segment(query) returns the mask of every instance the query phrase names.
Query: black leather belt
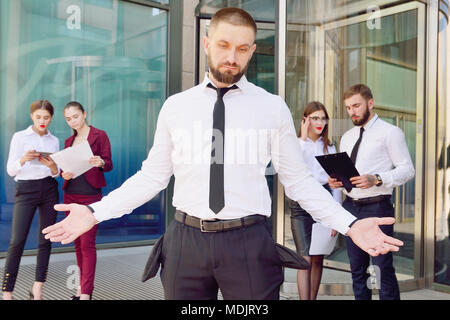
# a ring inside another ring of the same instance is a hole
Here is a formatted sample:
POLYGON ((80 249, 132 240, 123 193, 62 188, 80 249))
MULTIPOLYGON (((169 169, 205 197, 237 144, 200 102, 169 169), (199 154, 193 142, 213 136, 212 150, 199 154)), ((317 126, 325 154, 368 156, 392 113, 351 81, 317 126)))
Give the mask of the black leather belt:
POLYGON ((177 210, 175 214, 175 220, 189 226, 199 229, 203 232, 219 232, 231 230, 236 229, 246 226, 250 226, 265 221, 268 217, 261 215, 253 215, 245 217, 238 219, 225 220, 213 219, 202 219, 188 215, 186 213, 177 210))
POLYGON ((347 196, 347 200, 348 199, 354 203, 357 204, 363 205, 367 204, 371 204, 383 201, 390 200, 391 196, 392 195, 381 195, 377 196, 358 199, 355 199, 347 196))

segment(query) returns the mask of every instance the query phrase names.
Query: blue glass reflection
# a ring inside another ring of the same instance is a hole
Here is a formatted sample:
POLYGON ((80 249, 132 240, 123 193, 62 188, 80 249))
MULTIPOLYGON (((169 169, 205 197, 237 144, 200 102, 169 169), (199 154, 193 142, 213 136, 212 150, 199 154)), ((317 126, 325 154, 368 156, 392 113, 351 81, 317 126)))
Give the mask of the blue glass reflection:
MULTIPOLYGON (((0 134, 0 161, 6 169, 10 140, 14 132, 24 129, 30 124, 29 109, 30 103, 41 98, 48 99, 54 106, 56 111, 49 131, 59 138, 61 148, 71 132, 64 119, 62 109, 68 101, 77 100, 86 108, 88 123, 107 132, 111 142, 114 170, 106 175, 107 187, 103 189, 104 195, 121 185, 126 179, 139 170, 151 147, 158 114, 166 95, 167 37, 167 11, 127 2, 108 0, 84 0, 73 4, 60 0, 35 1, 29 0, 1 0, 0 5, 0 134)), ((130 215, 100 224, 96 243, 112 243, 157 238, 163 231, 165 223, 165 193, 163 192, 130 215)), ((4 168, 0 173, 0 252, 6 251, 9 243, 15 184, 4 168)), ((35 217, 25 249, 35 249, 37 240, 37 217, 35 217)), ((59 197, 62 203, 62 191, 59 197)))

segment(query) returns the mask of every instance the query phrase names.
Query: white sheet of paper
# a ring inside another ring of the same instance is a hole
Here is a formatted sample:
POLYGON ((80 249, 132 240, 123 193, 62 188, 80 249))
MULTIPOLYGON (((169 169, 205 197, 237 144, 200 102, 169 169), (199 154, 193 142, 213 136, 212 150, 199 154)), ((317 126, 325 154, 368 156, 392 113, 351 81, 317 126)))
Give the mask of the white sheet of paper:
POLYGON ((86 172, 94 166, 89 163, 89 159, 93 156, 93 154, 88 142, 86 140, 85 142, 69 147, 51 155, 50 156, 64 172, 72 172, 75 178, 86 172))
POLYGON ((319 223, 314 223, 312 227, 311 243, 309 253, 311 255, 329 255, 334 248, 337 240, 338 235, 331 237, 331 229, 319 223))

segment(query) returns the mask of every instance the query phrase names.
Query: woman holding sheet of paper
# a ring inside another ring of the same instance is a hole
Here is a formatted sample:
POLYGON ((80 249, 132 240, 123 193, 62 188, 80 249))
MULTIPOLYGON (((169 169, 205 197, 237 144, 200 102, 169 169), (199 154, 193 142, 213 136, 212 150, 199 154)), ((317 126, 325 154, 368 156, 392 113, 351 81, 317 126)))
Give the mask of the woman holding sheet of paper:
MULTIPOLYGON (((80 103, 74 101, 68 103, 64 109, 64 114, 67 124, 73 129, 74 133, 72 136, 65 140, 65 148, 77 145, 87 141, 92 151, 93 155, 89 162, 93 167, 83 174, 75 178, 72 172, 62 172, 61 174, 65 181, 63 186, 64 194, 64 203, 68 204, 73 203, 88 205, 98 201, 102 198, 102 187, 106 187, 106 182, 104 173, 112 170, 113 166, 111 158, 111 148, 109 138, 105 132, 87 124, 86 119, 86 113, 83 107, 80 103)), ((72 296, 71 300, 85 300, 92 299, 92 294, 94 286, 95 271, 96 265, 96 254, 95 239, 98 226, 96 226, 81 236, 75 241, 75 245, 77 261, 80 273, 80 285, 76 295, 72 296)))
POLYGON ((6 172, 16 180, 16 190, 12 221, 11 239, 6 259, 4 277, 2 288, 4 300, 13 300, 13 293, 21 259, 28 234, 36 209, 39 208, 39 217, 38 248, 35 281, 29 293, 31 299, 41 300, 43 285, 46 280, 51 247, 51 242, 45 239, 41 231, 45 228, 55 223, 57 214, 53 207, 59 201, 58 184, 55 179, 59 174, 59 168, 47 154, 59 151, 59 140, 47 130, 52 120, 54 109, 50 102, 46 100, 39 100, 32 103, 30 109, 30 114, 33 124, 24 130, 15 132, 11 140, 6 172))
MULTIPOLYGON (((311 102, 306 105, 304 112, 299 135, 299 142, 302 147, 304 160, 313 175, 328 191, 332 193, 336 201, 341 201, 341 195, 338 189, 332 191, 328 184, 328 175, 315 158, 316 156, 333 153, 336 153, 336 149, 329 140, 328 135, 328 126, 329 116, 323 104, 319 102, 311 102)), ((305 300, 316 299, 322 275, 324 255, 310 255, 311 238, 314 220, 296 201, 289 201, 291 213, 291 229, 298 254, 304 257, 311 265, 311 270, 298 270, 297 277, 297 281, 300 299, 305 300)), ((329 229, 330 240, 337 235, 337 231, 329 229)))

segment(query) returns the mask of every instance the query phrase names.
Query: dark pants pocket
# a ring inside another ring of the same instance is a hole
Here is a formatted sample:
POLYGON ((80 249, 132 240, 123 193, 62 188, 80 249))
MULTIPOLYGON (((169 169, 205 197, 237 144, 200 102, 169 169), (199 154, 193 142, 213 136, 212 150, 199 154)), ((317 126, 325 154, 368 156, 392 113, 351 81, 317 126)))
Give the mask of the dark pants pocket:
POLYGON ((151 278, 155 277, 159 269, 162 260, 161 253, 162 255, 162 250, 164 234, 157 241, 153 247, 149 257, 146 264, 143 275, 142 276, 141 281, 144 282, 151 278))

